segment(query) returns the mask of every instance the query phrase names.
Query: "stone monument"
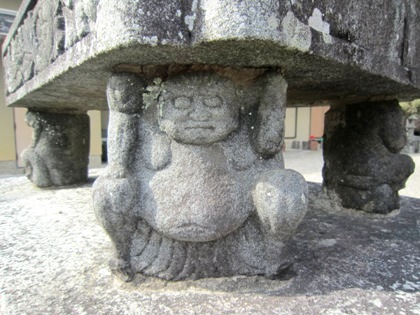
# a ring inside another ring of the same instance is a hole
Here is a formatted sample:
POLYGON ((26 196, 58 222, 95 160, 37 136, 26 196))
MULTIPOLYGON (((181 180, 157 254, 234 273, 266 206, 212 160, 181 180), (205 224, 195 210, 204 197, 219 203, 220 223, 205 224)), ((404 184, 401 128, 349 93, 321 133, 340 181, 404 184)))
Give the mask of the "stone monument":
POLYGON ((355 0, 296 0, 292 1, 220 0, 151 1, 135 0, 25 0, 3 46, 7 105, 30 108, 28 120, 35 128, 35 143, 25 154, 32 181, 39 186, 62 185, 67 174, 86 174, 83 151, 87 157, 84 112, 110 109, 109 140, 109 165, 94 187, 94 203, 97 216, 114 243, 117 252, 111 268, 127 281, 137 273, 175 280, 240 274, 279 277, 290 262, 286 251, 287 241, 304 215, 307 202, 306 183, 298 173, 284 169, 281 153, 284 134, 284 106, 329 104, 333 108, 326 118, 324 186, 347 207, 383 213, 398 206, 398 190, 412 171, 412 161, 398 153, 404 140, 404 130, 400 128, 397 102, 420 97, 419 61, 420 57, 420 4, 418 0, 363 1, 355 0), (56 176, 59 168, 64 173, 56 176), (43 179, 39 174, 50 174, 43 179))
POLYGON ((239 275, 264 275, 271 278, 279 276, 291 263, 286 250, 287 241, 305 215, 307 204, 307 188, 305 180, 298 172, 284 169, 281 153, 283 138, 285 99, 287 84, 277 71, 247 70, 238 71, 214 67, 206 71, 186 71, 163 78, 148 79, 144 76, 124 73, 115 73, 109 80, 107 92, 110 114, 109 164, 105 172, 94 184, 94 204, 98 219, 111 237, 116 249, 116 257, 110 265, 123 280, 130 280, 136 272, 172 280, 239 275), (243 87, 243 78, 250 75, 248 85, 243 87))

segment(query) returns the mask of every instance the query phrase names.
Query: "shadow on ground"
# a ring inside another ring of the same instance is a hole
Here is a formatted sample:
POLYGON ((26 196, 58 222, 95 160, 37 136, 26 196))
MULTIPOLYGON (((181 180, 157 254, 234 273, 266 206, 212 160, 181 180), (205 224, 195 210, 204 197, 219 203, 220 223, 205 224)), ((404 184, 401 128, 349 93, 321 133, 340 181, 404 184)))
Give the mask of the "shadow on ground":
POLYGON ((334 205, 326 207, 327 203, 320 184, 309 183, 310 191, 310 208, 294 239, 294 245, 296 252, 296 261, 295 266, 297 277, 285 294, 321 294, 351 288, 357 288, 368 290, 418 292, 420 288, 420 244, 419 239, 420 199, 401 197, 401 210, 385 216, 377 215, 369 215, 353 210, 334 210, 334 205))

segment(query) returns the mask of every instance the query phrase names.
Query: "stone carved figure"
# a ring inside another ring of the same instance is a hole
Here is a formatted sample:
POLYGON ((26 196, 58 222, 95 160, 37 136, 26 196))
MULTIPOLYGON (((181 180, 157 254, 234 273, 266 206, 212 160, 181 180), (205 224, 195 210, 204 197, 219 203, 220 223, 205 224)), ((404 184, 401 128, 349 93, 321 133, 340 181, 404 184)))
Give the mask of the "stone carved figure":
POLYGON ((302 175, 290 170, 285 170, 279 153, 282 146, 286 83, 277 72, 268 72, 256 80, 253 85, 240 89, 232 79, 211 72, 195 72, 175 75, 162 82, 131 74, 116 73, 110 79, 106 90, 110 109, 109 138, 109 164, 105 173, 95 182, 93 196, 96 215, 115 245, 116 257, 111 262, 111 268, 124 280, 129 281, 137 273, 173 280, 240 275, 263 275, 276 278, 291 264, 286 249, 286 243, 304 216, 307 208, 307 187, 302 175), (249 91, 256 99, 242 98, 244 89, 249 91))
POLYGON ((381 213, 386 213, 399 208, 399 199, 398 190, 403 188, 408 178, 414 171, 414 163, 410 157, 399 153, 404 147, 406 142, 406 136, 403 113, 397 101, 385 101, 380 102, 349 105, 338 108, 332 108, 326 115, 324 155, 325 164, 323 169, 324 185, 330 195, 337 196, 343 207, 361 210, 366 212, 381 213))
POLYGON ((26 122, 30 127, 34 128, 33 135, 33 141, 32 146, 22 152, 22 158, 25 164, 27 177, 38 187, 60 186, 86 182, 88 173, 89 143, 89 118, 87 114, 70 114, 43 112, 29 110, 26 115, 26 122))

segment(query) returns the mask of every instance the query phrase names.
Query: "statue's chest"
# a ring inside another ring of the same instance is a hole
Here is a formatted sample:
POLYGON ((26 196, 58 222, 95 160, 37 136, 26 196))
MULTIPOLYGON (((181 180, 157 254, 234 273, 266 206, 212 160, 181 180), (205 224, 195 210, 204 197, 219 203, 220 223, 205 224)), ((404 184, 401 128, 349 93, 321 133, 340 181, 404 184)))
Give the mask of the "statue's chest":
POLYGON ((175 178, 178 183, 184 183, 173 188, 182 189, 184 184, 191 190, 195 185, 199 185, 200 187, 207 186, 207 188, 212 188, 212 186, 219 186, 215 184, 220 181, 229 181, 229 179, 235 175, 228 169, 227 160, 223 153, 223 150, 219 146, 206 147, 188 146, 182 147, 178 146, 173 146, 172 155, 172 161, 168 168, 159 172, 154 177, 162 182, 172 182, 175 178))
POLYGON ((158 230, 164 234, 180 240, 188 240, 209 241, 221 237, 234 230, 243 223, 251 211, 247 197, 248 192, 244 190, 241 184, 237 179, 233 171, 228 168, 226 159, 221 148, 217 146, 207 147, 181 146, 175 146, 172 151, 172 162, 167 168, 155 174, 149 184, 149 189, 153 199, 154 209, 149 214, 148 222, 158 230))
POLYGON ((223 200, 238 192, 239 184, 235 179, 233 172, 229 170, 226 159, 222 150, 218 147, 204 147, 189 146, 183 147, 175 146, 172 151, 172 163, 165 169, 156 173, 153 178, 150 185, 154 193, 157 203, 166 208, 172 208, 174 212, 180 212, 184 209, 189 209, 195 212, 195 208, 208 209, 214 207, 226 207, 223 200))

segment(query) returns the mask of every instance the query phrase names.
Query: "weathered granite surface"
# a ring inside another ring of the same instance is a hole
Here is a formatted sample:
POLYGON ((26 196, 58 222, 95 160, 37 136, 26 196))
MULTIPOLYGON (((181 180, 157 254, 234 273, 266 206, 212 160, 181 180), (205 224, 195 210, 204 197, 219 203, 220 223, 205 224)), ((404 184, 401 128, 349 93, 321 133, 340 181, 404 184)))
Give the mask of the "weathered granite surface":
POLYGON ((312 104, 317 102, 352 103, 378 97, 390 96, 402 100, 420 96, 419 62, 420 58, 419 19, 420 5, 417 0, 370 1, 365 3, 355 0, 234 1, 220 0, 156 1, 72 0, 26 0, 3 47, 3 55, 6 72, 8 91, 7 103, 12 106, 97 109, 106 109, 106 102, 104 92, 109 74, 115 69, 134 72, 149 65, 183 65, 206 64, 237 67, 280 67, 289 86, 288 104, 312 104))
POLYGON ((404 147, 407 141, 404 118, 404 114, 397 101, 364 103, 332 108, 325 115, 324 145, 323 152, 325 162, 323 172, 324 179, 323 184, 332 198, 338 198, 343 206, 347 208, 353 208, 369 212, 386 213, 399 208, 399 198, 398 191, 403 188, 408 178, 414 171, 415 166, 411 157, 399 153, 404 147))
POLYGON ((89 116, 85 113, 57 113, 29 110, 26 114, 25 120, 29 126, 33 128, 33 137, 32 145, 22 152, 22 159, 25 165, 26 176, 38 187, 61 186, 87 182, 88 175, 89 151, 90 136, 89 129, 89 116))
POLYGON ((94 204, 97 217, 113 241, 117 253, 110 266, 123 280, 130 280, 136 272, 172 280, 193 279, 239 275, 264 275, 270 278, 280 277, 292 262, 287 249, 287 242, 304 216, 307 208, 307 186, 302 176, 295 171, 285 170, 280 152, 283 144, 284 116, 287 84, 279 73, 273 70, 250 69, 237 73, 223 67, 206 71, 183 71, 164 80, 128 73, 116 73, 110 79, 107 90, 110 113, 108 152, 109 162, 104 174, 96 181, 93 191, 94 204))
POLYGON ((90 183, 80 187, 67 187, 63 189, 37 189, 22 176, 0 179, 0 296, 0 309, 3 314, 172 314, 381 314, 418 314, 420 310, 420 273, 419 222, 420 199, 401 197, 401 211, 385 216, 368 215, 361 212, 352 213, 335 208, 321 192, 321 185, 310 185, 310 197, 309 210, 292 241, 298 253, 293 269, 294 277, 287 281, 269 280, 259 277, 239 277, 178 282, 171 282, 138 276, 128 285, 115 279, 108 269, 107 260, 112 251, 111 243, 102 229, 95 221, 91 204, 91 184, 95 178, 90 177, 90 183))

